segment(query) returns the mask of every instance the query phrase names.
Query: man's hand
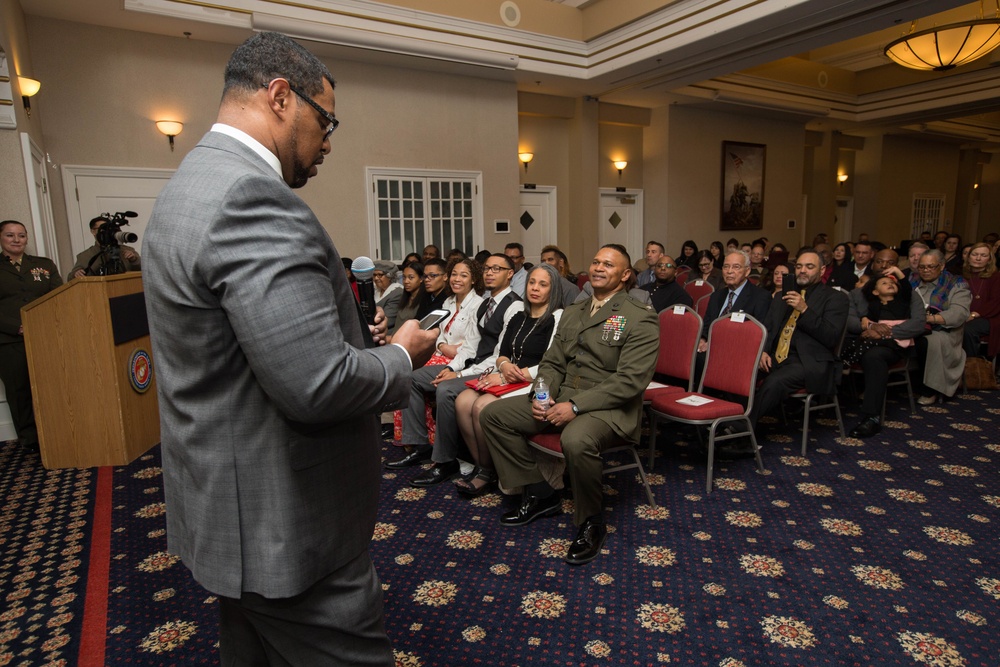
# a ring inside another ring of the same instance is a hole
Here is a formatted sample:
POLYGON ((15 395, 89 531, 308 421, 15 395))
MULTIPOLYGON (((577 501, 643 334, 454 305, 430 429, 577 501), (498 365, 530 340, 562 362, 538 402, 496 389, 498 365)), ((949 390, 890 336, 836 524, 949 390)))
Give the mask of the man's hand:
POLYGON ((870 327, 869 331, 873 332, 875 338, 879 338, 886 339, 891 337, 892 329, 889 325, 875 322, 870 327))
POLYGON ((430 382, 435 388, 442 382, 448 380, 458 377, 458 373, 446 367, 440 371, 438 375, 430 382))
POLYGON ((567 401, 566 402, 556 403, 546 411, 546 420, 554 426, 562 428, 577 416, 573 411, 571 402, 567 401))
POLYGON ((789 291, 782 299, 795 310, 799 311, 800 313, 804 313, 807 309, 806 301, 798 291, 789 291))
POLYGON ((697 352, 702 353, 707 352, 707 339, 701 338, 698 344, 697 352))
POLYGON ((73 278, 78 278, 85 277, 87 272, 83 269, 78 269, 78 270, 74 272, 73 276, 75 277, 73 278))
POLYGON ((436 327, 430 330, 421 330, 417 320, 409 320, 403 324, 393 337, 393 344, 399 344, 407 351, 410 356, 413 368, 417 369, 425 365, 432 355, 439 331, 436 327))
POLYGON ((122 251, 122 256, 125 260, 130 262, 134 262, 138 259, 138 255, 132 250, 127 248, 122 251))
POLYGON ((759 369, 768 373, 771 369, 772 363, 772 359, 768 353, 764 352, 761 357, 759 364, 759 369))
POLYGON ((376 307, 375 321, 375 325, 368 325, 375 344, 382 345, 386 344, 387 321, 383 309, 380 307, 376 307))
POLYGON ((539 421, 547 421, 548 410, 555 405, 555 401, 550 398, 547 406, 544 410, 539 406, 539 402, 535 400, 532 400, 532 412, 533 418, 539 421))

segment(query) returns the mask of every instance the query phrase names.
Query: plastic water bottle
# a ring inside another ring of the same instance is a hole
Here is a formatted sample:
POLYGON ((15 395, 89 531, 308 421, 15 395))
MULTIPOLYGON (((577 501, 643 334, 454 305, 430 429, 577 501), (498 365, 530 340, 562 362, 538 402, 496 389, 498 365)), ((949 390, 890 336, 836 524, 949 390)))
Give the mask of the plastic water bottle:
POLYGON ((543 377, 538 377, 536 381, 534 393, 535 397, 535 402, 541 411, 545 412, 549 406, 549 389, 543 377))

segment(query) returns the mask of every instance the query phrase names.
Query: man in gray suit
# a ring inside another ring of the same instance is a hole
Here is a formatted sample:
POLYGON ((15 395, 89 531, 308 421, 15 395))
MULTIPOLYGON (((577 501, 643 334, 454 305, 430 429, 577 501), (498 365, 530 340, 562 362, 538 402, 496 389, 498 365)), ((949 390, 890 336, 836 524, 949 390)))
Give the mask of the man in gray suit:
POLYGON ((392 650, 383 626, 381 588, 368 553, 379 491, 379 413, 404 405, 411 371, 428 360, 437 331, 423 332, 411 321, 399 329, 391 346, 379 347, 385 319, 370 331, 363 325, 337 249, 310 209, 291 189, 304 186, 330 149, 329 136, 335 128, 333 78, 322 63, 294 41, 275 33, 258 33, 236 49, 227 67, 219 120, 183 162, 156 202, 144 239, 144 284, 158 381, 169 551, 180 555, 199 583, 220 597, 220 655, 222 664, 322 665, 393 665, 392 650))

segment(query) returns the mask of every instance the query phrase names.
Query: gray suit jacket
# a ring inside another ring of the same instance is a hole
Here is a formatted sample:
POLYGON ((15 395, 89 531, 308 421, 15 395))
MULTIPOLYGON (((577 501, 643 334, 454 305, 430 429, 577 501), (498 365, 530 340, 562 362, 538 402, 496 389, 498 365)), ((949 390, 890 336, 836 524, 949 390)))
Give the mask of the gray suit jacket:
POLYGON ((188 156, 157 199, 143 242, 144 283, 158 385, 169 551, 180 555, 198 582, 210 591, 231 598, 250 591, 272 598, 293 596, 366 550, 373 532, 380 479, 379 426, 375 414, 402 406, 408 393, 411 368, 405 351, 395 345, 365 351, 363 329, 339 254, 311 210, 262 159, 242 143, 224 134, 209 132, 188 156))

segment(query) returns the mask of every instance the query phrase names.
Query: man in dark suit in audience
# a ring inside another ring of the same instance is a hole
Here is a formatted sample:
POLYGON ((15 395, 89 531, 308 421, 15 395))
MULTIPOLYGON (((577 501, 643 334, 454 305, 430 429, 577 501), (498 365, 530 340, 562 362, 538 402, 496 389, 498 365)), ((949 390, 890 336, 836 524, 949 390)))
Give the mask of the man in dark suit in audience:
POLYGON ((649 293, 652 305, 658 313, 673 305, 679 304, 693 307, 693 300, 683 287, 676 280, 676 265, 673 259, 665 254, 661 254, 653 268, 655 275, 654 281, 643 286, 641 288, 649 293))
MULTIPOLYGON (((773 299, 765 320, 767 337, 759 368, 767 374, 756 392, 749 417, 755 429, 760 416, 776 408, 791 394, 803 388, 810 393, 828 395, 836 392, 842 366, 834 353, 846 323, 849 307, 848 296, 822 283, 822 259, 813 249, 800 251, 795 266, 795 283, 797 290, 788 291, 783 297, 773 299)), ((754 455, 749 441, 737 444, 720 446, 719 455, 754 455)))
POLYGON ((834 270, 827 283, 831 287, 839 287, 847 291, 853 290, 862 275, 871 275, 871 268, 870 263, 873 257, 873 249, 871 244, 868 240, 863 241, 859 240, 854 246, 852 262, 845 262, 834 270))
MULTIPOLYGON (((702 337, 697 351, 704 353, 707 349, 708 330, 712 322, 733 312, 744 312, 762 322, 771 304, 771 294, 747 281, 751 268, 751 259, 745 251, 735 251, 727 254, 722 269, 725 288, 717 290, 710 295, 703 326, 702 337)), ((699 367, 703 362, 703 358, 699 358, 699 367)))

